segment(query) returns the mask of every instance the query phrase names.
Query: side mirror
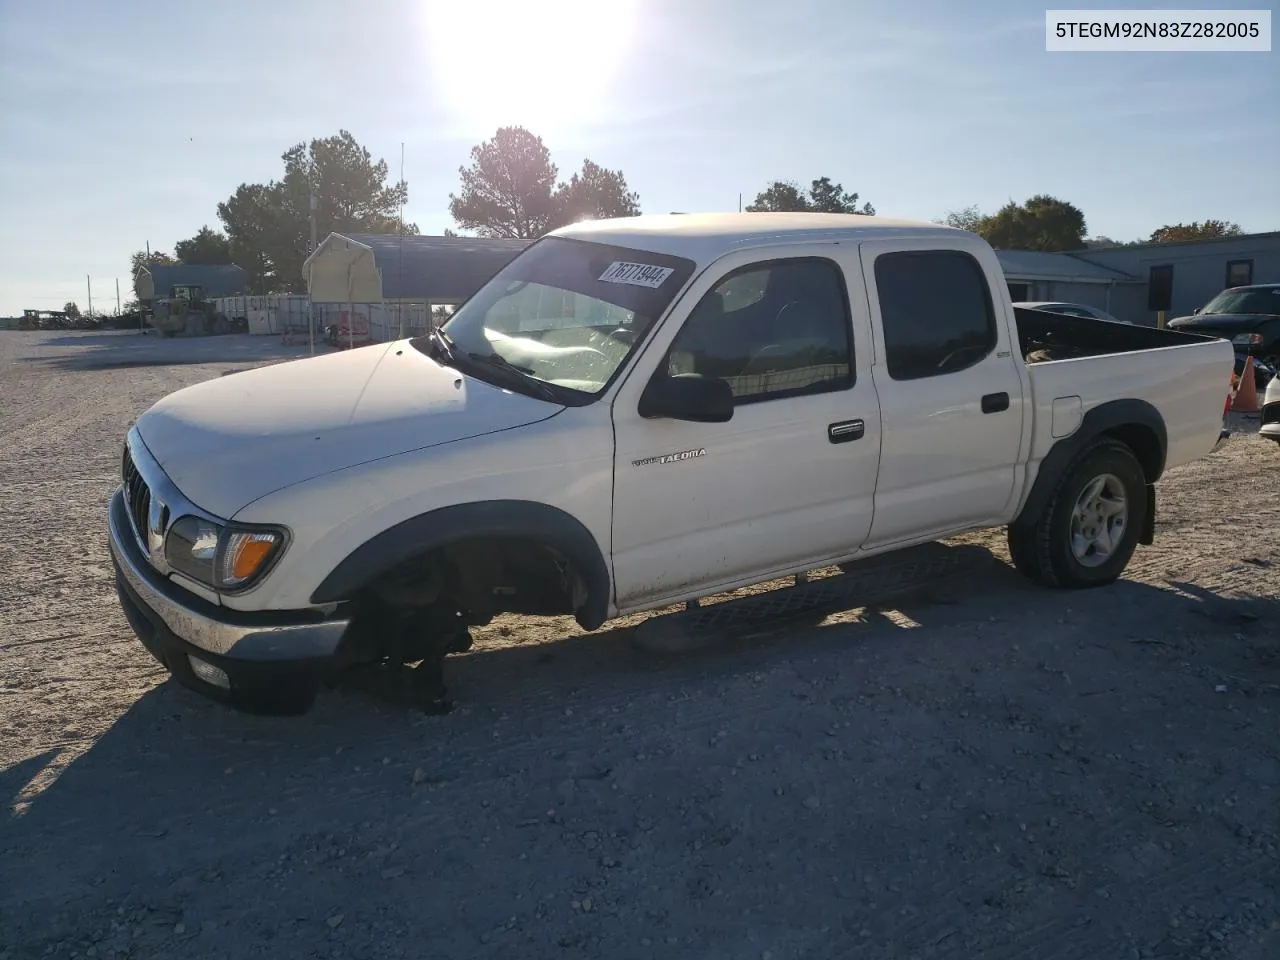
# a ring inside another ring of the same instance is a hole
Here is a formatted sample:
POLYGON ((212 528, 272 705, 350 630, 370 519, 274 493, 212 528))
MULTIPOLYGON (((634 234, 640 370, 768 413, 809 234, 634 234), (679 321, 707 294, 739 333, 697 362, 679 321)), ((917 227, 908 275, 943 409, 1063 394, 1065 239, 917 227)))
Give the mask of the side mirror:
POLYGON ((1193 315, 1197 315, 1201 313, 1202 308, 1200 307, 1196 307, 1193 311, 1193 315))
POLYGON ((641 396, 638 407, 639 415, 647 419, 664 418, 696 422, 726 422, 732 419, 734 408, 734 398, 730 385, 723 379, 695 374, 682 374, 674 376, 657 376, 652 379, 641 396))

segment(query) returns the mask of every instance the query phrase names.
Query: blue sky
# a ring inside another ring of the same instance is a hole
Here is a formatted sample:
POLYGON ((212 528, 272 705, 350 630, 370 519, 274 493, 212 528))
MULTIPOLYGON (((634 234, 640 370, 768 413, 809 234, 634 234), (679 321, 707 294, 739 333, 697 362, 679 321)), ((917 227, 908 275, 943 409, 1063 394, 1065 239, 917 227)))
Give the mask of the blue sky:
MULTIPOLYGON (((425 0, 221 0, 217 3, 59 0, 0 0, 0 316, 84 299, 90 274, 95 306, 115 307, 115 279, 128 299, 128 254, 146 244, 167 251, 205 223, 216 226, 216 205, 241 184, 278 176, 281 152, 294 143, 347 128, 397 175, 403 142, 410 199, 405 215, 427 234, 451 226, 446 201, 470 148, 503 123, 523 123, 544 137, 564 175, 587 158, 624 172, 647 212, 731 210, 776 178, 802 181, 829 175, 888 215, 926 219, 975 203, 984 211, 1045 191, 1082 208, 1091 234, 1134 239, 1165 223, 1218 218, 1236 221, 1249 232, 1280 229, 1280 46, 1266 54, 1045 53, 1044 3, 971 0, 524 0, 550 12, 517 22, 503 16, 496 0, 463 0, 438 6, 425 0)), ((1161 8, 1246 6, 1163 1, 1161 8)))

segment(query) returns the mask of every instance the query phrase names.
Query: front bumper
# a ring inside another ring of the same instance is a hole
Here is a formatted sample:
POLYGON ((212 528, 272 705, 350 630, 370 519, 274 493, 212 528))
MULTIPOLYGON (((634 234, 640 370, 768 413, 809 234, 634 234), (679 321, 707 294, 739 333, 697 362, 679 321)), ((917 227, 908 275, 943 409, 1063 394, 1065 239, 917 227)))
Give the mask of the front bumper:
MULTIPOLYGON (((1280 398, 1263 404, 1261 410, 1261 417, 1260 434, 1265 438, 1280 440, 1280 398)), ((1273 391, 1269 389, 1267 392, 1268 396, 1272 395, 1273 391)))
POLYGON ((271 712, 295 712, 308 706, 322 677, 331 667, 350 622, 346 617, 327 617, 316 611, 269 611, 249 613, 222 608, 178 586, 155 571, 144 556, 130 526, 123 494, 119 489, 110 500, 108 515, 109 542, 115 568, 117 590, 124 612, 142 643, 179 681, 211 697, 256 710, 271 712), (192 658, 221 672, 226 681, 223 686, 196 675, 192 658))

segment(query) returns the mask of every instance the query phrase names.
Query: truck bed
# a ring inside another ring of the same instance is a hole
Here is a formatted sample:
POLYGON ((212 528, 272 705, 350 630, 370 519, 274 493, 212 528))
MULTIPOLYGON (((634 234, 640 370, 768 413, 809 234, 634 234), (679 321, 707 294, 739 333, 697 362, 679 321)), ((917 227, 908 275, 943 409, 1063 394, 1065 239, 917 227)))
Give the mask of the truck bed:
POLYGON ((1037 424, 1033 437, 1031 460, 1037 464, 1056 440, 1073 433, 1083 416, 1098 405, 1115 400, 1143 400, 1158 411, 1168 428, 1166 466, 1171 468, 1207 455, 1219 440, 1235 354, 1229 341, 1175 331, 1081 318, 1014 307, 1021 351, 1026 361, 1037 424))
POLYGON ((1103 321, 1019 307, 1014 307, 1015 317, 1022 355, 1028 363, 1039 363, 1156 349, 1204 342, 1213 338, 1172 330, 1103 321))

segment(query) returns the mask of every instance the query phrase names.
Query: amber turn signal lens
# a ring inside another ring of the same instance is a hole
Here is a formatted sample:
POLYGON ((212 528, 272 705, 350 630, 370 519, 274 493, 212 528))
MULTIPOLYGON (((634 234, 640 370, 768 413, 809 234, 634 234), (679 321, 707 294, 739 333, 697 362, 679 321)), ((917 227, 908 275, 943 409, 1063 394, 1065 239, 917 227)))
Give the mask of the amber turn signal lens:
POLYGON ((244 584, 262 571, 281 541, 277 534, 269 532, 233 532, 227 538, 220 565, 220 581, 223 586, 232 587, 244 584))

